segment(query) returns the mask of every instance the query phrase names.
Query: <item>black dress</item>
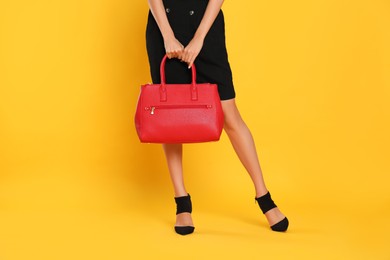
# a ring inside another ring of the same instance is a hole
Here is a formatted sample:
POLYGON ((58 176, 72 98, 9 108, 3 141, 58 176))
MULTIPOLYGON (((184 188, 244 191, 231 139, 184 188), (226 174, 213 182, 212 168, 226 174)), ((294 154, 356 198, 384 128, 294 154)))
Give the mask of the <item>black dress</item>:
MULTIPOLYGON (((220 10, 204 41, 202 49, 194 62, 197 72, 197 83, 213 83, 218 85, 218 89, 221 101, 235 98, 235 93, 232 78, 232 74, 228 60, 228 55, 226 50, 224 20, 222 10, 220 10)), ((164 7, 171 27, 176 37, 184 47, 191 41, 202 19, 209 0, 163 0, 164 7)), ((151 12, 149 10, 146 34, 146 42, 151 74, 153 83, 160 83, 160 64, 165 52, 164 42, 158 26, 151 12)), ((191 74, 187 64, 177 59, 167 60, 165 69, 166 75, 166 82, 174 84, 191 82, 191 74)))

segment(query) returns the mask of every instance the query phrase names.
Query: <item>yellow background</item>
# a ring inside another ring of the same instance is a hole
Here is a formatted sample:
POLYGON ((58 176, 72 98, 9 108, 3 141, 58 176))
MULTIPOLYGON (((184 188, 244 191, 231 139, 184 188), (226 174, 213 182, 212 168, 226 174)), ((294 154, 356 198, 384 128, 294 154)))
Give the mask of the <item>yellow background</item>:
POLYGON ((254 259, 390 259, 390 228, 389 155, 390 137, 390 2, 386 0, 335 0, 225 1, 223 8, 225 14, 227 43, 239 108, 254 136, 266 181, 275 201, 291 220, 290 230, 284 235, 269 231, 266 221, 254 201, 254 192, 250 180, 235 155, 225 134, 219 143, 186 145, 185 150, 185 175, 188 189, 193 198, 196 233, 188 237, 180 237, 173 232, 175 206, 164 157, 159 145, 140 144, 135 133, 133 118, 140 85, 150 81, 145 45, 145 30, 148 7, 146 0, 80 0, 54 1, 0 0, 0 259, 158 259, 162 258, 209 259, 254 259))

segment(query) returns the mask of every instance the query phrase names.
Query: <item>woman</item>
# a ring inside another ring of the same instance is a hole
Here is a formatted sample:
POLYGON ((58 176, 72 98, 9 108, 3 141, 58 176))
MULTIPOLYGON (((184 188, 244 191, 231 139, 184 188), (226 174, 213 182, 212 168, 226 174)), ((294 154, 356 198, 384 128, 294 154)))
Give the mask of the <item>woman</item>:
MULTIPOLYGON (((281 212, 273 202, 264 182, 254 142, 250 132, 240 115, 235 103, 235 93, 232 81, 232 76, 225 44, 224 19, 221 7, 224 0, 148 0, 150 8, 146 33, 147 49, 153 83, 160 83, 160 73, 159 69, 162 58, 166 54, 170 60, 166 64, 166 83, 191 83, 191 76, 188 70, 193 64, 197 65, 197 83, 217 83, 224 116, 224 128, 239 158, 251 177, 257 194, 255 198, 266 217, 273 231, 286 231, 288 227, 288 220, 281 212)), ((175 231, 179 234, 186 235, 193 232, 194 228, 191 216, 192 208, 191 199, 184 185, 182 167, 182 144, 163 144, 164 151, 174 189, 175 199, 177 205, 175 231)))

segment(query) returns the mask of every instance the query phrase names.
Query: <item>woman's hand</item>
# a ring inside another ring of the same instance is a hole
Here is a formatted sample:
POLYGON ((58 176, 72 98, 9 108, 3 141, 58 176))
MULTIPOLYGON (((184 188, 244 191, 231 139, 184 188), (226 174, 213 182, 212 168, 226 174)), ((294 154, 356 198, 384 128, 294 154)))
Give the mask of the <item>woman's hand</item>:
POLYGON ((174 58, 180 58, 184 49, 184 46, 173 36, 167 37, 169 38, 164 39, 164 43, 167 56, 169 59, 174 58))
POLYGON ((179 56, 179 59, 188 64, 188 68, 191 68, 196 58, 200 52, 203 46, 204 38, 195 36, 190 42, 183 50, 179 56))

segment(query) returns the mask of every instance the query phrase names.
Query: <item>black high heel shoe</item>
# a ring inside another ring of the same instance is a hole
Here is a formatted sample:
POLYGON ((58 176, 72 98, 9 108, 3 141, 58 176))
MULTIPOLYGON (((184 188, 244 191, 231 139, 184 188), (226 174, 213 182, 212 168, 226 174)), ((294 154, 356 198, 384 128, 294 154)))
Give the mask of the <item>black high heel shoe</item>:
MULTIPOLYGON (((185 212, 192 213, 192 205, 190 195, 188 194, 187 196, 177 197, 175 197, 176 207, 177 205, 176 215, 180 214, 185 212)), ((193 233, 195 228, 192 226, 175 226, 175 232, 181 235, 187 235, 193 233)))
MULTIPOLYGON (((267 194, 255 199, 258 203, 260 208, 264 214, 270 210, 278 206, 274 203, 269 192, 267 192, 267 194)), ((280 221, 277 223, 271 226, 271 228, 273 231, 282 232, 286 231, 288 229, 289 223, 289 222, 286 216, 285 218, 280 221)))

